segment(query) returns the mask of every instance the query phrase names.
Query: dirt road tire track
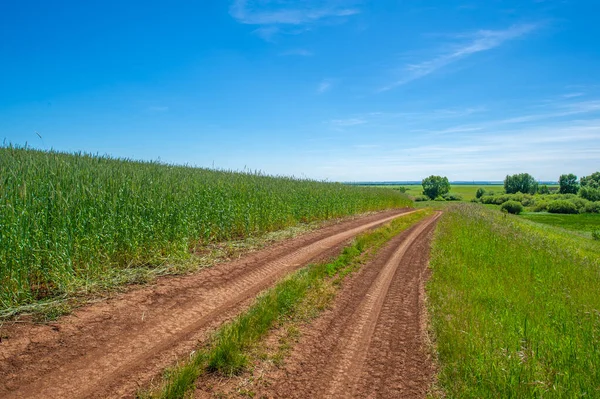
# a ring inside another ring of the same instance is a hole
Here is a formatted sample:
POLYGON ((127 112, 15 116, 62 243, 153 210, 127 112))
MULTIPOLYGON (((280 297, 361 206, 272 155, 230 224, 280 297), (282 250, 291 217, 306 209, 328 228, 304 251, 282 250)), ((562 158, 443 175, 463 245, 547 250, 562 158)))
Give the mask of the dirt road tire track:
POLYGON ((204 339, 208 330, 237 313, 257 294, 288 273, 314 260, 334 255, 349 240, 361 232, 371 229, 409 212, 401 210, 381 213, 341 223, 274 246, 234 261, 204 270, 196 274, 179 278, 161 279, 157 284, 81 309, 52 326, 17 325, 6 331, 11 338, 0 344, 0 398, 75 398, 132 397, 139 386, 146 384, 166 367, 193 349, 199 340, 204 339))
POLYGON ((258 396, 281 398, 376 398, 425 397, 434 372, 433 365, 428 354, 425 341, 424 283, 428 274, 427 264, 430 238, 439 214, 426 220, 395 238, 386 246, 348 282, 340 293, 332 309, 308 328, 303 339, 294 350, 284 369, 267 378, 273 384, 258 396))

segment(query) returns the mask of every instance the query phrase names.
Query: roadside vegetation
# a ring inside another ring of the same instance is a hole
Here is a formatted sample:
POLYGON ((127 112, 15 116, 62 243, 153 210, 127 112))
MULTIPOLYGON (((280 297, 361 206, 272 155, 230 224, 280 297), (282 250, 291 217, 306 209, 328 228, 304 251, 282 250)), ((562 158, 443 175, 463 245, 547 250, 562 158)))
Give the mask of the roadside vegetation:
POLYGON ((181 262, 204 250, 208 244, 260 235, 304 222, 323 220, 390 208, 411 206, 412 201, 397 191, 329 183, 284 177, 270 177, 257 172, 242 173, 115 159, 103 156, 46 152, 8 146, 0 149, 0 311, 60 295, 107 287, 122 280, 118 276, 133 268, 157 268, 169 263, 181 262))
POLYGON ((432 248, 431 263, 433 274, 427 288, 433 331, 440 363, 439 384, 447 398, 546 397, 600 397, 600 350, 598 338, 600 334, 600 243, 547 226, 533 224, 519 218, 471 204, 460 204, 447 208, 438 225, 432 248))
MULTIPOLYGON (((335 296, 330 289, 324 289, 324 286, 337 287, 346 275, 356 270, 371 256, 388 241, 417 222, 432 214, 432 210, 421 210, 415 213, 400 217, 377 229, 360 235, 334 260, 308 266, 292 274, 258 297, 250 308, 231 322, 220 327, 208 344, 193 353, 188 360, 165 373, 165 380, 162 385, 148 392, 140 392, 139 396, 145 398, 183 398, 194 388, 196 380, 204 373, 215 373, 225 376, 237 375, 249 365, 249 352, 276 326, 280 327, 292 320, 301 305, 314 293, 330 292, 326 296, 312 302, 312 313, 320 313, 335 296)), ((307 312, 304 305, 302 312, 307 312)))

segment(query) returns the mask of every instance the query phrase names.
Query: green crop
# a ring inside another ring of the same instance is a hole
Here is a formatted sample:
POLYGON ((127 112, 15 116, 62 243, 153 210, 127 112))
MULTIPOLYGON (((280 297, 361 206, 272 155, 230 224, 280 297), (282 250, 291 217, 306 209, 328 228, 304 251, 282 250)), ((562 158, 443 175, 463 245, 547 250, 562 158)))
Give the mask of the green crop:
POLYGON ((38 299, 82 289, 92 282, 101 282, 123 269, 134 267, 150 267, 186 258, 206 244, 257 235, 277 230, 302 222, 309 222, 395 207, 411 206, 409 198, 391 190, 364 188, 285 177, 272 177, 257 173, 241 173, 114 159, 104 156, 39 151, 9 146, 0 148, 0 309, 33 302, 38 299))

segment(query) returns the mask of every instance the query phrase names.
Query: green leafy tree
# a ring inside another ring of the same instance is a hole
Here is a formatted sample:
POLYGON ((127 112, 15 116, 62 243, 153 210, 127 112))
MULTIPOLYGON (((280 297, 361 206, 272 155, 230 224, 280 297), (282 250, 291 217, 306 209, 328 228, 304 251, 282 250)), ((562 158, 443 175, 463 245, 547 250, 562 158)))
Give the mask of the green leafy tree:
POLYGON ((504 181, 504 189, 507 194, 513 194, 519 192, 524 193, 535 194, 538 188, 538 184, 535 180, 530 174, 526 173, 523 173, 510 176, 507 175, 504 181))
POLYGON ((450 184, 447 178, 448 177, 444 177, 432 175, 422 180, 423 194, 427 196, 432 199, 434 199, 445 194, 449 192, 450 188, 450 184))
POLYGON ((579 196, 590 201, 600 201, 600 172, 596 172, 591 175, 583 177, 579 180, 581 185, 579 192, 579 196))
POLYGON ((547 185, 543 185, 539 187, 538 193, 541 194, 549 194, 550 192, 550 191, 547 185))
POLYGON ((577 181, 577 176, 573 174, 564 174, 559 177, 559 187, 560 185, 559 192, 562 194, 576 194, 579 190, 579 185, 577 181))
POLYGON ((589 176, 582 177, 580 182, 582 187, 588 187, 596 189, 600 189, 600 172, 596 172, 589 176))
POLYGON ((476 194, 476 198, 481 198, 486 193, 485 189, 480 187, 480 188, 477 189, 476 194))

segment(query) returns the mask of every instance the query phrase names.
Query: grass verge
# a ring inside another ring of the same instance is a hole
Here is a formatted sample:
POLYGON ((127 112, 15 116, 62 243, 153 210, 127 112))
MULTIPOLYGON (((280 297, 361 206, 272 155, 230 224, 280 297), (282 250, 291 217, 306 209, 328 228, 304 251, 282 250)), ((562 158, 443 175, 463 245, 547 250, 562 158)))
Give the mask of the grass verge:
MULTIPOLYGON (((228 376, 238 373, 248 365, 248 353, 252 346, 265 337, 277 321, 293 316, 304 299, 320 288, 320 281, 329 280, 338 283, 348 274, 359 266, 373 253, 389 240, 415 223, 431 214, 432 210, 424 210, 419 212, 401 217, 373 231, 360 235, 333 261, 310 265, 292 274, 261 295, 249 309, 233 321, 224 325, 217 331, 212 340, 206 347, 193 353, 188 360, 165 373, 165 382, 156 390, 139 394, 140 397, 159 398, 182 398, 193 389, 199 376, 208 372, 217 373, 228 376)), ((317 307, 318 301, 313 301, 317 307)))
POLYGON ((433 275, 427 287, 432 324, 440 363, 439 384, 448 398, 479 398, 600 397, 600 245, 585 238, 534 225, 523 220, 475 205, 463 204, 448 208, 438 225, 432 249, 431 264, 433 275))

